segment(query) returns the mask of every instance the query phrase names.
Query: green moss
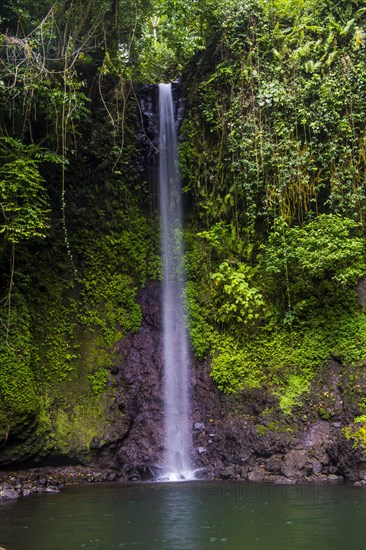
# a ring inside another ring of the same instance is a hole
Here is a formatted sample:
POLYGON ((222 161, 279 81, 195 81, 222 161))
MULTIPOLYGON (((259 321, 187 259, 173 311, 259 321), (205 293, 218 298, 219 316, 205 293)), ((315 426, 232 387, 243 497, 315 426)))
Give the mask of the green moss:
POLYGON ((366 357, 366 312, 362 311, 356 311, 348 315, 344 315, 339 324, 335 328, 335 332, 336 344, 331 352, 347 366, 354 366, 362 362, 366 357))
POLYGON ((213 328, 206 320, 203 313, 202 308, 198 300, 197 293, 197 286, 188 281, 185 292, 185 302, 188 313, 187 320, 187 327, 190 337, 190 341, 196 357, 199 359, 203 359, 207 354, 211 348, 213 335, 213 328))
POLYGON ((137 208, 130 207, 127 211, 116 211, 114 221, 114 227, 110 228, 107 233, 95 242, 93 234, 87 231, 78 246, 83 256, 85 266, 79 285, 81 300, 77 314, 77 318, 80 323, 92 329, 97 328, 105 341, 105 347, 109 348, 128 331, 137 331, 141 323, 141 308, 136 302, 137 287, 145 284, 147 278, 157 276, 159 265, 156 255, 152 252, 151 239, 151 230, 146 219, 137 208))
POLYGON ((235 339, 228 337, 223 337, 217 333, 215 340, 214 354, 212 360, 212 366, 211 375, 217 384, 219 389, 228 393, 232 393, 247 388, 259 387, 265 380, 265 374, 264 370, 258 362, 258 350, 249 346, 241 347, 235 339))
POLYGON ((257 431, 258 435, 262 436, 266 434, 268 431, 267 427, 263 425, 258 425, 257 427, 257 431))
POLYGON ((271 421, 266 424, 259 424, 256 426, 257 430, 257 433, 262 436, 267 434, 268 433, 280 433, 288 430, 288 428, 284 428, 278 421, 271 421))
POLYGON ((115 418, 110 409, 114 392, 113 387, 107 388, 108 374, 114 363, 113 345, 130 330, 137 331, 141 322, 141 308, 136 302, 137 283, 142 285, 149 273, 146 260, 149 248, 147 221, 135 210, 128 215, 124 212, 123 225, 130 227, 119 234, 110 231, 96 242, 90 240, 88 231, 82 232, 78 245, 79 253, 83 255, 84 267, 78 278, 70 277, 67 286, 63 272, 58 277, 53 273, 42 281, 46 289, 38 300, 33 302, 34 340, 33 352, 37 366, 37 377, 41 384, 43 397, 37 432, 43 440, 43 451, 87 458, 90 454, 89 446, 94 436, 98 436, 102 441, 113 429, 115 418))
POLYGON ((349 440, 353 441, 353 448, 360 448, 366 452, 366 418, 360 421, 355 419, 355 423, 342 429, 345 435, 349 440), (359 424, 363 424, 360 427, 359 424))
MULTIPOLYGON (((201 235, 188 234, 187 270, 191 278, 187 285, 188 327, 193 348, 197 357, 212 356, 212 377, 222 392, 235 393, 247 387, 266 386, 279 400, 282 410, 289 414, 295 404, 300 404, 313 378, 335 355, 349 369, 362 365, 366 352, 365 340, 366 328, 366 313, 358 308, 354 290, 344 291, 348 303, 343 307, 343 299, 327 306, 315 299, 307 301, 307 306, 293 313, 291 323, 285 322, 278 308, 268 299, 269 281, 262 278, 262 274, 254 269, 250 271, 254 286, 260 289, 266 301, 258 309, 254 321, 239 322, 236 314, 222 322, 218 319, 215 283, 212 279, 212 273, 217 273, 224 254, 230 257, 231 265, 238 266, 238 247, 222 249, 215 239, 215 233, 211 231, 208 239, 202 240, 201 235)), ((241 299, 234 290, 225 303, 229 309, 233 302, 243 316, 248 312, 241 305, 241 299)), ((362 395, 355 385, 353 402, 362 407, 362 395)), ((332 402, 318 412, 322 418, 329 418, 332 402)), ((224 281, 228 293, 231 288, 230 282, 224 281)))
POLYGON ((104 435, 102 430, 106 423, 103 418, 105 411, 104 407, 100 404, 94 401, 85 401, 75 405, 72 411, 60 409, 56 410, 53 421, 53 434, 57 451, 65 455, 81 454, 90 452, 90 444, 94 436, 99 436, 104 435))
POLYGON ((9 316, 7 311, 1 310, 0 323, 2 327, 0 335, 0 438, 6 439, 18 423, 22 424, 29 416, 33 416, 36 412, 38 407, 38 398, 31 360, 31 346, 30 315, 25 302, 19 293, 14 293, 9 316))
POLYGON ((329 409, 322 406, 318 408, 318 412, 319 416, 322 420, 329 421, 332 415, 331 411, 329 409))
POLYGON ((65 380, 75 370, 75 361, 78 357, 78 343, 75 338, 77 327, 75 315, 77 305, 71 296, 75 284, 72 277, 67 283, 62 276, 57 277, 48 270, 44 275, 43 279, 44 291, 32 297, 32 335, 33 339, 32 352, 32 359, 36 378, 42 384, 65 380))
POLYGON ((101 393, 105 390, 108 378, 108 373, 105 369, 101 369, 93 373, 89 374, 88 373, 88 378, 91 388, 92 392, 97 395, 101 393))
POLYGON ((66 394, 63 401, 55 392, 44 394, 41 400, 41 406, 37 431, 37 438, 43 442, 38 452, 43 455, 56 454, 81 458, 86 461, 90 456, 90 445, 95 435, 102 441, 110 431, 110 424, 116 419, 110 415, 110 404, 113 400, 111 391, 95 397, 89 393, 87 386, 78 385, 78 392, 66 394))
POLYGON ((354 366, 345 370, 342 379, 342 385, 341 390, 344 396, 344 401, 350 403, 352 407, 352 413, 361 416, 366 412, 366 401, 365 397, 366 379, 366 375, 364 363, 354 366))
POLYGON ((136 302, 136 287, 133 286, 133 280, 130 276, 107 270, 99 271, 96 267, 86 271, 83 283, 82 295, 84 310, 77 315, 80 323, 91 328, 98 328, 104 339, 106 347, 110 347, 129 330, 135 331, 139 328, 141 321, 141 310, 139 306, 136 302))
MULTIPOLYGON (((90 230, 82 226, 74 236, 74 249, 78 254, 82 265, 77 274, 72 270, 62 241, 50 250, 46 242, 42 251, 37 258, 23 250, 24 263, 28 265, 28 276, 22 279, 22 293, 12 296, 9 336, 0 342, 0 439, 19 432, 19 438, 30 437, 28 444, 16 440, 15 456, 38 454, 69 454, 85 458, 90 455, 89 445, 95 435, 102 440, 114 430, 115 414, 122 416, 119 411, 111 413, 115 389, 107 386, 109 371, 115 363, 113 345, 129 331, 137 331, 141 322, 141 307, 136 303, 137 288, 151 276, 156 276, 160 265, 152 248, 149 224, 138 208, 131 206, 123 211, 118 211, 112 222, 107 215, 99 228, 101 237, 96 240, 90 230), (33 433, 26 431, 26 422, 30 425, 31 420, 33 433)), ((7 310, 1 309, 1 323, 8 323, 7 310)), ((2 452, 11 453, 10 447, 2 452)))
POLYGON ((288 409, 293 389, 294 393, 293 398, 294 400, 298 381, 301 386, 308 384, 320 366, 324 364, 329 356, 330 352, 323 340, 321 334, 306 331, 290 332, 282 327, 272 331, 263 330, 255 335, 249 335, 245 332, 240 340, 236 337, 226 335, 218 333, 210 340, 213 351, 212 371, 211 375, 221 390, 231 393, 247 387, 256 387, 263 384, 270 387, 275 394, 283 397, 283 410, 288 409))

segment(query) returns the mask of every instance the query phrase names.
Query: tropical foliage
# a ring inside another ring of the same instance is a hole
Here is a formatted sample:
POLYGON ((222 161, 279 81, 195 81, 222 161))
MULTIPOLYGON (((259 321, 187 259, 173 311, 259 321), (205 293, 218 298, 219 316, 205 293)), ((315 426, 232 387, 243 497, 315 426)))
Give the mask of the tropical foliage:
POLYGON ((366 104, 365 23, 366 13, 363 1, 307 2, 295 0, 233 2, 229 0, 216 5, 211 14, 213 32, 205 46, 183 70, 187 111, 182 131, 181 164, 186 193, 192 199, 191 230, 198 242, 188 238, 188 274, 197 287, 189 295, 192 342, 198 353, 211 351, 214 378, 222 390, 232 391, 261 382, 282 388, 277 395, 286 395, 294 379, 298 388, 307 388, 309 380, 332 355, 347 357, 349 366, 362 359, 365 349, 359 341, 356 355, 350 340, 358 341, 358 328, 365 321, 356 300, 356 285, 365 273, 365 155, 366 129, 364 115, 366 104), (345 330, 354 335, 347 342, 340 335, 345 330))
POLYGON ((348 369, 362 364, 366 356, 364 303, 357 300, 356 288, 365 275, 366 182, 366 10, 363 0, 332 1, 328 0, 109 0, 6 0, 0 8, 0 354, 0 439, 39 419, 49 428, 57 417, 66 420, 71 401, 82 395, 90 412, 107 388, 114 344, 129 330, 138 330, 142 313, 136 301, 137 289, 151 278, 159 279, 158 236, 155 189, 141 177, 136 146, 136 119, 142 117, 138 104, 139 85, 182 78, 185 112, 180 138, 180 159, 186 204, 186 251, 188 322, 192 345, 198 358, 210 357, 213 378, 222 391, 238 392, 247 387, 267 386, 287 414, 304 396, 314 375, 334 356, 348 369))

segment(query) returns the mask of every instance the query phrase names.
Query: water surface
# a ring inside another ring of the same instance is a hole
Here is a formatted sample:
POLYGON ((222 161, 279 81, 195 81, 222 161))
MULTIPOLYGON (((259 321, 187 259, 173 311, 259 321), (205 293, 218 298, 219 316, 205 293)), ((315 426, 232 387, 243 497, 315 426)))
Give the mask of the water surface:
POLYGON ((347 486, 278 486, 257 484, 195 481, 191 482, 125 485, 120 484, 90 485, 64 489, 60 494, 25 498, 13 503, 0 505, 0 545, 9 550, 135 549, 150 550, 204 550, 208 549, 241 550, 365 550, 366 531, 365 516, 366 490, 347 486))

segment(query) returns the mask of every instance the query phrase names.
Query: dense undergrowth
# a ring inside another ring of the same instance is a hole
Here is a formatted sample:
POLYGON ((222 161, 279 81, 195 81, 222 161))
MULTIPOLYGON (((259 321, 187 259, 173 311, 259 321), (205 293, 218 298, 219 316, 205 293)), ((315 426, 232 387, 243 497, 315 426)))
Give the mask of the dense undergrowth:
MULTIPOLYGON (((196 355, 202 358, 209 355, 212 361, 212 376, 221 390, 230 393, 250 387, 264 386, 278 396, 281 409, 287 414, 309 389, 311 382, 333 358, 340 361, 346 369, 363 365, 366 352, 364 301, 357 298, 357 286, 365 275, 365 123, 364 119, 366 75, 364 32, 365 12, 360 2, 269 2, 252 1, 243 3, 225 2, 216 12, 219 31, 209 48, 198 54, 185 73, 186 117, 182 132, 181 163, 186 193, 193 198, 187 235, 187 255, 189 323, 192 342, 196 355)), ((359 411, 364 412, 364 404, 358 395, 359 411)))
MULTIPOLYGON (((82 450, 87 457, 91 439, 106 428, 113 391, 108 374, 114 362, 113 345, 128 332, 139 330, 142 312, 135 300, 138 288, 159 277, 158 228, 154 193, 139 170, 139 152, 136 148, 136 119, 141 118, 134 84, 175 78, 183 71, 185 113, 180 142, 180 161, 187 206, 185 235, 186 252, 188 324, 194 356, 211 360, 212 376, 221 391, 238 395, 247 388, 263 387, 277 398, 280 409, 287 415, 307 396, 312 382, 333 358, 349 370, 347 389, 359 419, 346 430, 361 446, 366 405, 358 375, 366 357, 366 325, 365 302, 366 112, 365 9, 361 0, 338 1, 266 0, 193 2, 189 11, 185 2, 164 0, 132 2, 58 2, 45 2, 7 2, 0 12, 0 267, 1 271, 0 346, 0 440, 24 442, 20 456, 29 456, 26 440, 38 422, 38 452, 72 455, 82 450)), ((324 419, 330 414, 331 401, 319 413, 324 419)))

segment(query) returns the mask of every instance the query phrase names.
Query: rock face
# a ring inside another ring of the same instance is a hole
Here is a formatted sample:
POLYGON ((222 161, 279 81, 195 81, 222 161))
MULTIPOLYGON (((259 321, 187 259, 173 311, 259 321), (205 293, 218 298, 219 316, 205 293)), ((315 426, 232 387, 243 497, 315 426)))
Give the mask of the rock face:
POLYGON ((144 313, 144 321, 138 333, 129 335, 118 343, 114 348, 119 360, 112 373, 116 387, 116 400, 114 406, 124 413, 123 421, 120 427, 120 438, 106 443, 102 449, 97 449, 97 463, 102 466, 122 469, 126 474, 126 479, 139 479, 146 476, 151 477, 158 467, 162 457, 163 425, 162 372, 162 348, 160 339, 161 325, 159 301, 160 288, 158 283, 152 283, 147 290, 140 291, 139 300, 144 313))
MULTIPOLYGON (((366 457, 364 451, 352 447, 352 442, 345 437, 342 428, 350 424, 357 413, 351 396, 346 390, 349 372, 335 359, 319 374, 304 405, 293 410, 293 415, 284 415, 279 408, 277 399, 263 389, 251 389, 234 396, 223 396, 210 378, 210 361, 200 362, 191 359, 192 432, 193 436, 192 462, 197 469, 195 477, 200 478, 295 484, 304 481, 352 481, 359 486, 366 486, 366 457), (323 418, 326 412, 330 418, 323 418)), ((0 471, 0 500, 12 499, 32 493, 57 490, 58 485, 88 481, 143 480, 158 477, 161 470, 163 451, 163 373, 160 292, 160 283, 152 282, 139 292, 138 298, 144 316, 140 331, 129 335, 115 345, 116 363, 111 371, 109 385, 113 388, 108 427, 103 433, 96 433, 90 440, 91 464, 64 470, 55 477, 56 468, 51 468, 45 472, 38 468, 29 479, 28 473, 9 474, 0 471)), ((56 456, 48 455, 43 461, 43 466, 60 466, 56 456)), ((69 460, 63 455, 63 466, 74 464, 78 457, 74 455, 69 460)), ((80 451, 78 463, 85 464, 85 455, 80 451)))
MULTIPOLYGON (((341 365, 334 361, 321 376, 322 391, 313 392, 316 400, 316 394, 331 393, 336 416, 330 420, 319 419, 317 402, 311 400, 292 416, 285 417, 278 408, 275 398, 261 390, 248 390, 235 397, 225 396, 219 393, 209 374, 210 370, 209 362, 199 362, 192 360, 191 370, 192 390, 192 423, 193 439, 192 460, 198 471, 197 475, 209 478, 244 479, 251 481, 273 481, 277 483, 294 483, 305 480, 314 481, 348 479, 359 483, 366 479, 366 461, 363 453, 352 448, 351 442, 346 439, 341 429, 349 420, 349 414, 342 401, 338 383, 342 373, 341 365)), ((114 439, 95 449, 95 463, 98 467, 115 468, 122 472, 125 479, 146 479, 158 474, 162 462, 163 440, 163 394, 162 381, 163 375, 161 333, 160 284, 154 281, 139 293, 139 300, 143 313, 143 323, 138 333, 129 335, 116 345, 116 353, 120 360, 112 372, 117 389, 116 406, 125 413, 118 440, 114 439)))
MULTIPOLYGON (((158 85, 146 85, 136 90, 139 102, 139 116, 137 122, 137 141, 139 149, 141 153, 138 169, 142 176, 142 179, 148 182, 151 196, 156 202, 157 192, 157 186, 156 175, 158 171, 159 125, 158 110, 158 85)), ((178 134, 183 117, 184 111, 181 88, 181 83, 178 81, 172 84, 172 90, 175 112, 176 127, 178 134)))

